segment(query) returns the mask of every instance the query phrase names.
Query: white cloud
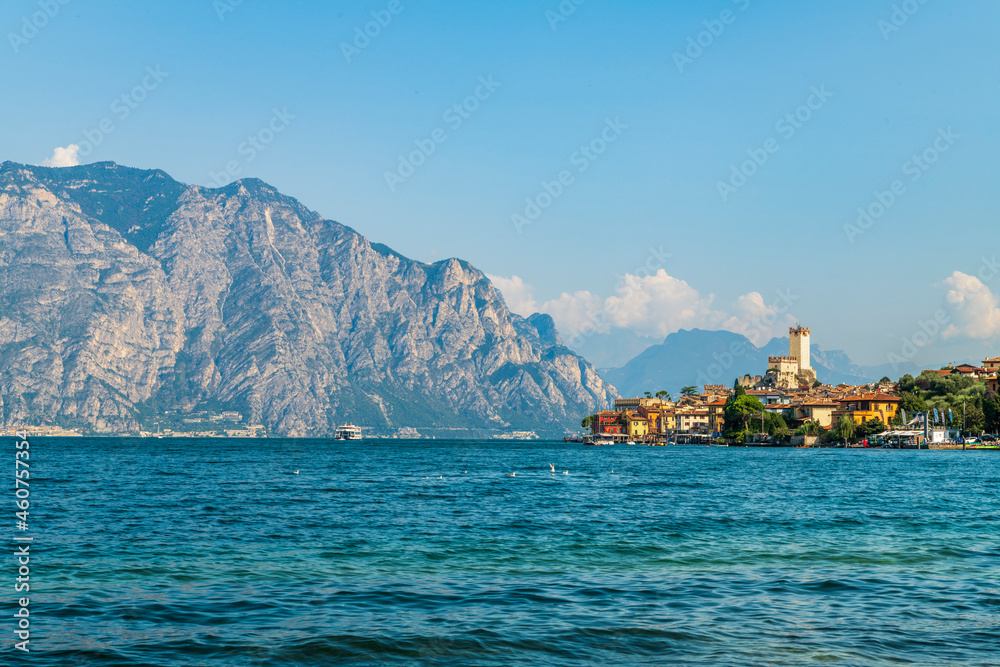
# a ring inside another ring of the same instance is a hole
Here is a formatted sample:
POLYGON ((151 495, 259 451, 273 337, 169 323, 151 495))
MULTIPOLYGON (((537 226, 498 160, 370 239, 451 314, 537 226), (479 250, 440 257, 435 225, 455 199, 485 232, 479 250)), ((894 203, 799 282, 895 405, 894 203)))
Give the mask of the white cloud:
POLYGON ((640 335, 662 338, 679 329, 707 325, 721 316, 712 312, 713 295, 704 298, 685 281, 675 278, 660 269, 655 274, 641 277, 626 274, 618 284, 615 295, 604 300, 604 308, 614 326, 633 330, 640 335))
POLYGON ((735 314, 724 322, 720 328, 743 334, 757 346, 764 345, 774 337, 787 335, 787 328, 795 324, 795 320, 792 315, 784 312, 789 304, 785 303, 780 306, 777 302, 767 305, 759 292, 751 292, 739 297, 735 304, 735 314))
POLYGON ((53 156, 43 161, 41 166, 52 167, 65 167, 76 166, 80 164, 78 157, 79 146, 75 144, 71 144, 65 148, 59 147, 55 148, 53 156))
POLYGON ((944 338, 964 336, 974 339, 986 339, 1000 336, 1000 309, 997 296, 977 277, 956 271, 943 282, 949 289, 945 297, 951 311, 952 322, 944 332, 944 338))
POLYGON ((781 335, 794 320, 790 315, 783 315, 777 305, 767 305, 759 293, 754 292, 741 296, 728 313, 713 308, 714 295, 703 296, 685 281, 671 276, 661 269, 654 274, 641 276, 626 274, 617 284, 614 294, 605 298, 588 291, 561 294, 558 298, 538 304, 533 287, 516 276, 509 278, 489 276, 504 295, 510 310, 525 315, 536 311, 551 315, 560 331, 570 343, 581 336, 610 333, 614 328, 629 330, 640 336, 662 339, 678 330, 691 328, 724 329, 744 334, 757 345, 764 344, 776 335, 781 335))
POLYGON ((540 311, 549 314, 555 322, 560 332, 566 334, 571 338, 580 334, 609 333, 611 326, 607 314, 603 310, 603 302, 600 297, 588 291, 578 291, 572 294, 563 293, 559 298, 547 301, 540 306, 540 311))
POLYGON ((534 298, 534 291, 532 286, 526 283, 519 277, 515 275, 510 278, 488 275, 487 277, 502 294, 509 310, 519 315, 526 317, 538 312, 537 304, 534 298))

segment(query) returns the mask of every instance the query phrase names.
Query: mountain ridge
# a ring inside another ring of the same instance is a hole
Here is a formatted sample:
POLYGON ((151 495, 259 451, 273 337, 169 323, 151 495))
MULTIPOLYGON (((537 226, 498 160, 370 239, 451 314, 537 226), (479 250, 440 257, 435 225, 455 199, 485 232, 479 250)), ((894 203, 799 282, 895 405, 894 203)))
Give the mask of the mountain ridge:
POLYGON ((259 179, 244 179, 217 189, 179 183, 161 170, 142 170, 106 162, 67 168, 32 167, 7 161, 0 165, 1 298, 7 307, 0 321, 0 412, 4 425, 38 419, 134 432, 153 414, 174 411, 187 414, 207 404, 230 408, 282 435, 329 435, 339 422, 355 421, 385 434, 402 427, 490 430, 521 429, 557 434, 575 428, 581 415, 607 404, 616 394, 589 363, 563 346, 550 319, 512 315, 494 285, 470 263, 454 258, 430 264, 417 262, 309 209, 259 179))

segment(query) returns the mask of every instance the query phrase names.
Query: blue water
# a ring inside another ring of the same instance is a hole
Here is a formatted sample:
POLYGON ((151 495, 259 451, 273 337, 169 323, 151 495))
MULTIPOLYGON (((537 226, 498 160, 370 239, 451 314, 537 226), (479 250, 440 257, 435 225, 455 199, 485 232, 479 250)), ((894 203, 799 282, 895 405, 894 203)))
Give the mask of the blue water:
MULTIPOLYGON (((4 647, 8 664, 55 665, 806 665, 997 665, 1000 660, 1000 452, 608 447, 540 443, 84 440, 38 440, 32 447, 32 652, 28 657, 4 647)), ((8 557, 0 575, 13 580, 15 567, 8 557)))

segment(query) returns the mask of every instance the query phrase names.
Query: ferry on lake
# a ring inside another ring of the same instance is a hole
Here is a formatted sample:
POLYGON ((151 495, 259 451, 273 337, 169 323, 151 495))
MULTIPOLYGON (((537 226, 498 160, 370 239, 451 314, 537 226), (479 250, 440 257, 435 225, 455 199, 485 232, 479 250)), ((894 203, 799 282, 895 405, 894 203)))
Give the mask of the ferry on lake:
POLYGON ((362 433, 359 427, 352 425, 343 425, 338 427, 335 433, 335 440, 362 440, 362 433))

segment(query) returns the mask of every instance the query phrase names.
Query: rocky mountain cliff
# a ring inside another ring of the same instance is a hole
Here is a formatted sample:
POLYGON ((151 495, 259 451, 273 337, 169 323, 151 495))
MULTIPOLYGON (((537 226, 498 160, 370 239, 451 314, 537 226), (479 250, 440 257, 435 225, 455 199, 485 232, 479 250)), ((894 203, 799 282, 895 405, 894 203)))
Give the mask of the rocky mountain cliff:
POLYGON ((183 185, 165 174, 104 163, 60 169, 4 163, 0 169, 0 420, 6 425, 43 421, 133 432, 163 413, 233 410, 281 435, 328 435, 338 423, 353 422, 384 434, 401 427, 500 430, 525 429, 554 434, 577 427, 582 416, 612 400, 616 393, 587 362, 563 346, 550 318, 539 315, 526 319, 510 313, 497 290, 480 271, 456 258, 430 265, 412 261, 338 223, 324 219, 259 180, 243 180, 220 189, 183 185))

